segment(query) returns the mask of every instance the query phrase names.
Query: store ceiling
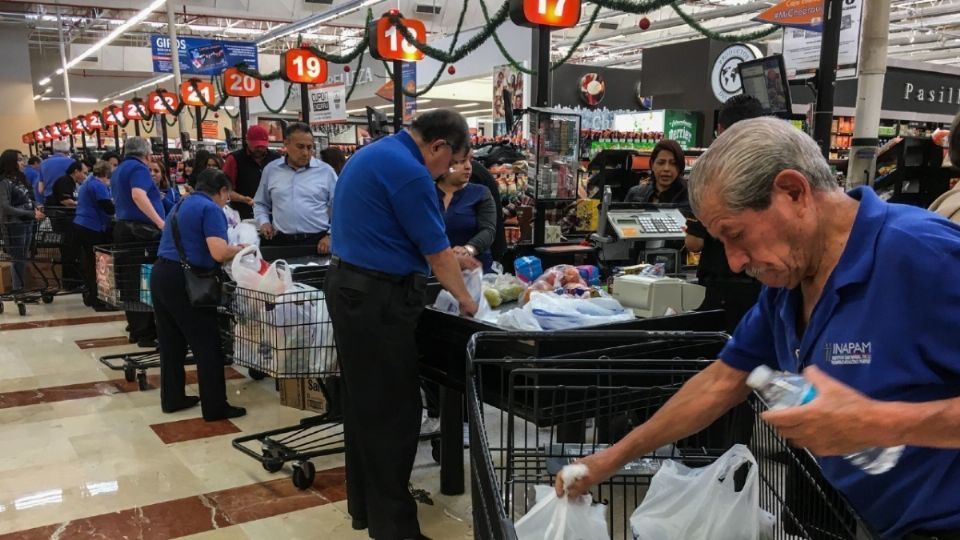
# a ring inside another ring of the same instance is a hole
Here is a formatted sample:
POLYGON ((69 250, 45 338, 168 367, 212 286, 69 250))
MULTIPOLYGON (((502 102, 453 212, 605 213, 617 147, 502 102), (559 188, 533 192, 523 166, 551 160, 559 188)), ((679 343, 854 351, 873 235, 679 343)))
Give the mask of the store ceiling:
MULTIPOLYGON (((282 25, 342 6, 350 0, 188 0, 176 2, 176 17, 179 33, 240 40, 253 40, 282 25)), ((578 63, 641 68, 643 48, 701 37, 668 7, 645 16, 652 22, 648 30, 639 29, 640 16, 605 10, 601 11, 598 22, 570 61, 578 63)), ((892 0, 889 56, 894 58, 960 65, 960 0, 892 0)), ((55 0, 42 2, 0 1, 0 22, 28 26, 35 81, 52 73, 59 64, 58 35, 55 0)), ((69 0, 61 5, 66 40, 70 43, 94 43, 149 4, 151 0, 69 0)), ((686 0, 683 8, 709 28, 726 32, 742 32, 758 28, 751 18, 775 1, 771 0, 686 0)), ((376 14, 394 7, 425 21, 432 41, 453 33, 463 3, 459 0, 383 0, 371 6, 376 14), (430 8, 439 9, 437 14, 422 13, 430 8)), ((150 73, 109 73, 71 70, 71 85, 74 95, 98 97, 134 86, 153 77, 150 73)), ((355 46, 364 21, 365 7, 308 31, 313 42, 332 52, 355 46)), ((112 45, 149 46, 149 34, 166 31, 166 12, 155 12, 142 23, 122 34, 112 45)), ((583 30, 581 26, 554 34, 554 55, 560 57, 583 30)), ((468 28, 481 26, 483 19, 478 0, 470 0, 466 19, 468 28)), ((291 39, 280 39, 266 45, 262 51, 276 52, 289 46, 291 39)), ((581 22, 585 25, 595 6, 585 2, 581 22)), ((490 12, 495 11, 502 0, 488 0, 490 12)), ((780 33, 767 40, 777 49, 780 33)), ((55 81, 54 94, 62 94, 55 81)))

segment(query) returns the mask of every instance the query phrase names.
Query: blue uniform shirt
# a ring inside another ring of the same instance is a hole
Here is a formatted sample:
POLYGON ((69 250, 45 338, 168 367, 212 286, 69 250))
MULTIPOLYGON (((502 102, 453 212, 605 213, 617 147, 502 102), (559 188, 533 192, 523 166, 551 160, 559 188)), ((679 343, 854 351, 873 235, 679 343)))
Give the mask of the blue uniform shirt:
MULTIPOLYGON (((469 183, 454 193, 446 209, 442 210, 446 234, 452 246, 465 246, 479 231, 478 212, 477 207, 491 197, 490 191, 485 185, 469 183)), ((477 259, 482 263, 484 273, 492 272, 492 252, 488 249, 477 254, 477 259)), ((438 200, 442 208, 443 191, 437 188, 438 200)))
POLYGON ((40 171, 29 165, 25 167, 23 172, 32 185, 35 197, 39 201, 43 200, 39 198, 42 194, 38 193, 37 188, 41 178, 40 171))
POLYGON ((415 142, 407 131, 384 138, 360 150, 348 160, 337 183, 334 201, 332 252, 346 262, 362 267, 396 275, 407 275, 413 273, 429 274, 429 267, 424 256, 439 253, 449 247, 434 181, 415 142))
MULTIPOLYGON (((870 189, 858 188, 848 194, 861 202, 849 240, 839 262, 828 279, 802 338, 798 339, 796 319, 802 302, 800 289, 764 289, 756 306, 746 315, 719 357, 728 365, 746 372, 761 364, 796 373, 813 364, 832 377, 874 399, 886 401, 924 402, 960 397, 960 346, 956 329, 960 323, 960 285, 954 272, 960 265, 960 227, 922 208, 885 203, 870 189)), ((960 450, 943 450, 908 446, 894 469, 879 475, 868 475, 842 457, 819 458, 827 480, 844 493, 861 517, 885 536, 898 537, 917 529, 936 530, 960 528, 960 450)))
MULTIPOLYGON (((203 269, 213 269, 219 264, 213 259, 205 242, 208 237, 217 237, 227 241, 227 221, 223 211, 206 193, 196 192, 184 199, 175 213, 181 241, 187 261, 193 266, 203 269)), ((164 227, 158 250, 158 256, 175 261, 181 261, 173 237, 173 227, 169 224, 164 227)))
POLYGON ((166 214, 169 214, 175 205, 181 198, 177 186, 174 184, 169 187, 165 192, 161 191, 162 198, 162 203, 166 214))
POLYGON ((287 234, 317 233, 330 231, 329 211, 332 206, 337 180, 337 175, 331 166, 315 158, 311 158, 307 166, 296 170, 289 166, 285 159, 277 159, 267 164, 263 169, 259 186, 254 197, 254 214, 259 224, 271 223, 278 231, 287 234))
POLYGON ((75 224, 94 231, 105 232, 110 224, 111 216, 100 207, 99 201, 111 199, 110 188, 97 178, 89 177, 81 185, 78 191, 76 212, 74 220, 75 224))
POLYGON ((66 169, 75 161, 73 158, 61 155, 54 155, 42 161, 40 174, 45 184, 43 193, 44 199, 51 196, 54 183, 60 178, 66 174, 66 169))
POLYGON ((161 193, 152 178, 147 165, 135 158, 126 158, 119 165, 113 173, 111 179, 111 185, 116 207, 116 219, 152 223, 150 219, 137 207, 132 198, 132 188, 139 188, 145 191, 154 209, 162 219, 165 215, 161 193))

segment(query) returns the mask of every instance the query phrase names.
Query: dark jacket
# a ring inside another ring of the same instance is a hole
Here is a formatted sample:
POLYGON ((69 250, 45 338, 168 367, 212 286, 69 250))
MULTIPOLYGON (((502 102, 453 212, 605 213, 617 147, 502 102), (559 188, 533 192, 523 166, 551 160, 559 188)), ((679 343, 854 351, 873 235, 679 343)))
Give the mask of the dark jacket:
POLYGON ((688 203, 688 194, 685 180, 681 178, 675 181, 665 192, 658 194, 655 189, 655 181, 651 179, 650 183, 646 185, 640 185, 632 187, 627 193, 624 202, 630 202, 653 203, 685 205, 688 203))
MULTIPOLYGON (((269 163, 281 157, 279 153, 269 150, 263 161, 259 163, 250 155, 246 149, 242 148, 228 155, 228 161, 231 157, 235 164, 235 174, 232 165, 224 165, 225 171, 234 183, 234 191, 245 196, 254 197, 260 184, 263 168, 269 163)), ((253 210, 248 206, 239 203, 235 208, 244 220, 253 217, 253 210)))
POLYGON ((493 176, 485 166, 477 160, 472 160, 472 172, 469 182, 484 185, 490 190, 497 208, 497 218, 496 229, 493 243, 490 249, 494 261, 500 261, 506 251, 506 242, 505 235, 504 220, 498 184, 493 176))

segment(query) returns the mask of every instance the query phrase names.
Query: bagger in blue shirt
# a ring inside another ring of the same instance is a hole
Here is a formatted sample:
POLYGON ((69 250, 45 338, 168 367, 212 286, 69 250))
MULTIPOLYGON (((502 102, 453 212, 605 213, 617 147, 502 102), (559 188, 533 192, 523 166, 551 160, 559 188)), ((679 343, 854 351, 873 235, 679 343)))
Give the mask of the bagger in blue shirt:
MULTIPOLYGON (((832 377, 875 400, 919 403, 960 397, 960 339, 956 336, 960 321, 960 284, 955 271, 960 265, 960 227, 924 209, 882 202, 870 188, 858 188, 848 194, 861 203, 845 250, 828 280, 801 339, 797 337, 797 315, 802 302, 800 289, 764 289, 756 306, 747 314, 720 355, 722 361, 738 370, 749 371, 761 364, 796 373, 813 364, 832 377)), ((960 529, 960 451, 907 446, 895 468, 881 475, 868 475, 842 457, 819 458, 827 481, 844 493, 860 516, 886 538, 897 538, 916 530, 930 531, 960 529)))
POLYGON ((271 223, 276 230, 285 234, 304 234, 330 232, 329 210, 332 206, 337 179, 337 175, 331 166, 315 158, 311 158, 308 166, 295 170, 289 166, 285 158, 272 161, 264 167, 261 177, 261 181, 254 198, 254 215, 259 224, 271 223))
POLYGON ((427 275, 430 270, 424 255, 432 255, 447 249, 450 245, 446 235, 435 184, 416 143, 406 130, 398 134, 384 138, 360 150, 347 161, 338 182, 333 215, 333 226, 336 231, 332 240, 332 253, 344 261, 368 269, 401 276, 416 273, 427 275))
MULTIPOLYGON (((228 241, 226 216, 221 208, 206 193, 194 192, 184 199, 176 211, 176 218, 183 248, 187 261, 191 266, 207 270, 215 268, 219 265, 213 258, 206 243, 206 238, 215 237, 228 241)), ((158 250, 158 256, 179 263, 180 259, 173 236, 173 227, 164 227, 158 250)))
POLYGON ((145 191, 152 206, 161 219, 165 216, 161 193, 153 180, 146 164, 136 158, 128 157, 123 160, 111 176, 111 188, 115 202, 117 220, 139 221, 145 223, 153 222, 137 207, 132 198, 132 188, 139 188, 145 191))
POLYGON ((110 188, 100 180, 91 176, 85 180, 78 190, 76 213, 74 219, 74 224, 81 226, 94 231, 105 232, 110 224, 111 216, 102 206, 102 201, 111 201, 110 188))
POLYGON ((75 160, 73 158, 63 155, 54 155, 42 161, 40 175, 44 183, 44 189, 43 196, 44 200, 52 196, 53 186, 57 180, 66 174, 66 170, 75 160))

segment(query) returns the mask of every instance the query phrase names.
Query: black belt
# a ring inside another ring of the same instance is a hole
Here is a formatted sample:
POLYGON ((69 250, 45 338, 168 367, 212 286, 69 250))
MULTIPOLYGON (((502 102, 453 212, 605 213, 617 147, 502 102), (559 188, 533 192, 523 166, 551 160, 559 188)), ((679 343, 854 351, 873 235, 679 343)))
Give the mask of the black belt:
POLYGON ((426 277, 421 274, 412 274, 404 276, 386 273, 361 267, 344 261, 337 256, 332 256, 330 262, 329 266, 350 271, 378 280, 388 282, 394 284, 403 284, 419 278, 425 281, 426 277))
POLYGON ((282 238, 284 240, 290 240, 299 242, 304 241, 320 240, 328 235, 326 231, 315 233, 299 233, 289 234, 278 231, 275 236, 282 238))

